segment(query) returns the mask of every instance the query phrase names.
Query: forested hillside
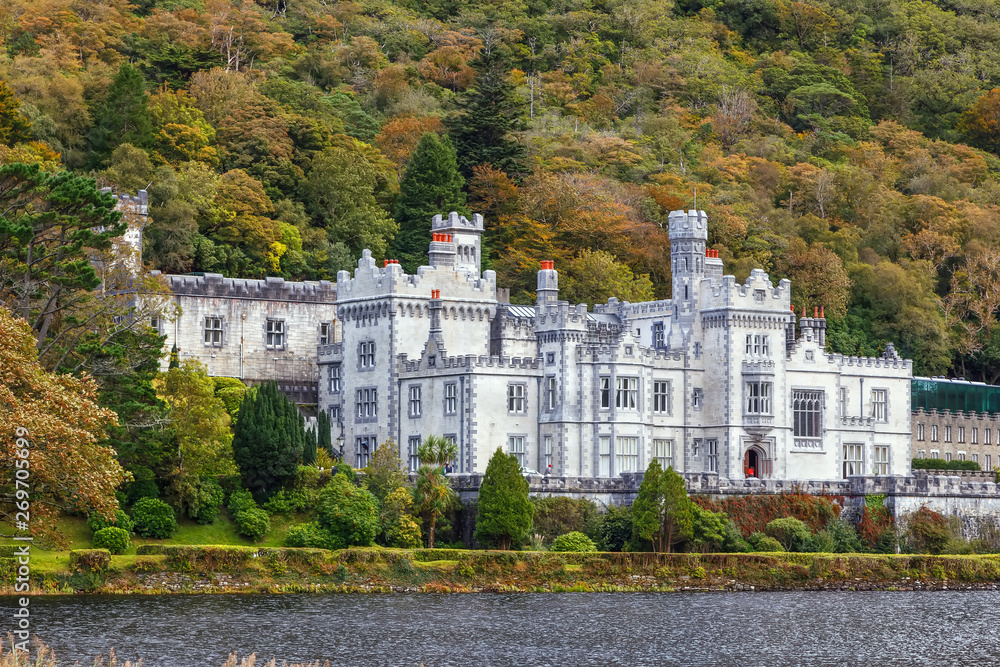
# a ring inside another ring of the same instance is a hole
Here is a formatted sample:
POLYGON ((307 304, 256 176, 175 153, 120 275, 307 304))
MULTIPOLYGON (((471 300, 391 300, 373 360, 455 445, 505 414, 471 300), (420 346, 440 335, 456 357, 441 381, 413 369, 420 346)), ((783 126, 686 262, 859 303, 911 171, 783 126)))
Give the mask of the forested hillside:
POLYGON ((555 259, 562 276, 562 297, 575 301, 669 297, 669 246, 664 227, 669 210, 697 206, 710 214, 710 244, 740 280, 755 266, 791 281, 797 308, 826 307, 832 349, 849 354, 877 354, 891 339, 921 374, 951 373, 992 382, 1000 378, 1000 159, 1000 6, 990 0, 677 0, 257 0, 8 0, 0 5, 0 161, 38 163, 47 171, 70 170, 126 193, 149 187, 152 222, 146 231, 145 260, 165 272, 214 271, 233 276, 281 275, 291 279, 330 279, 353 264, 363 248, 417 266, 428 241, 429 215, 450 210, 485 214, 491 265, 516 301, 530 301, 539 259, 555 259))

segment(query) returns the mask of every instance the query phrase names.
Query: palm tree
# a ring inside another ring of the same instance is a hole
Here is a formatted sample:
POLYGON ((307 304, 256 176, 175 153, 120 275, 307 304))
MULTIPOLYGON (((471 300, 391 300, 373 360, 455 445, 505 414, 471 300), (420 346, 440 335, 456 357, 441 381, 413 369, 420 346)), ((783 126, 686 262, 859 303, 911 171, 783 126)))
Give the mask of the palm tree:
POLYGON ((418 449, 418 457, 421 463, 426 466, 438 467, 442 467, 454 460, 457 456, 457 446, 454 441, 440 436, 432 436, 427 437, 418 449))
POLYGON ((439 436, 428 436, 418 449, 418 457, 422 465, 418 471, 414 499, 417 510, 429 519, 428 548, 434 548, 434 542, 436 522, 449 509, 455 505, 457 498, 444 471, 444 466, 457 456, 457 447, 453 441, 439 436))

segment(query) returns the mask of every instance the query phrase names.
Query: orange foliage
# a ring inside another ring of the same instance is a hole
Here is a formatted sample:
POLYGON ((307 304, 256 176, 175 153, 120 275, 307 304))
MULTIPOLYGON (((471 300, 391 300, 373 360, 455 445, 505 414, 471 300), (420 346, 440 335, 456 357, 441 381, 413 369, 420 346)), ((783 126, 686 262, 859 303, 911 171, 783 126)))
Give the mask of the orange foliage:
POLYGON ((388 157, 396 166, 398 173, 401 174, 409 157, 423 135, 428 132, 441 133, 443 126, 439 118, 434 116, 417 117, 409 115, 394 118, 383 125, 374 142, 384 156, 388 157))

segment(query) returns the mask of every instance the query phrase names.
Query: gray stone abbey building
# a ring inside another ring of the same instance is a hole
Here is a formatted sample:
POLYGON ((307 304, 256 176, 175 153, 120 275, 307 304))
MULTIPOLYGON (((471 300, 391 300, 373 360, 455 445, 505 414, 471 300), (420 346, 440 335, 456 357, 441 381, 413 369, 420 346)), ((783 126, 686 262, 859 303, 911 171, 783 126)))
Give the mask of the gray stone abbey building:
POLYGON ((774 286, 763 271, 754 270, 744 285, 725 275, 718 254, 706 249, 708 218, 703 211, 674 211, 669 218, 674 298, 637 304, 612 300, 593 309, 559 300, 558 273, 552 262, 542 262, 534 307, 505 304, 492 271, 481 271, 482 217, 435 216, 429 263, 410 276, 391 260, 380 267, 366 250, 354 272, 339 272, 336 287, 337 338, 318 346, 318 405, 329 413, 347 460, 360 468, 380 444, 393 441, 413 469, 417 445, 428 435, 443 435, 457 442, 457 472, 481 473, 497 447, 516 455, 523 466, 565 477, 602 478, 643 470, 653 458, 684 473, 710 473, 719 479, 836 480, 856 475, 904 475, 909 473, 911 361, 900 359, 891 346, 881 358, 846 357, 825 352, 825 318, 795 315, 787 279, 774 286))

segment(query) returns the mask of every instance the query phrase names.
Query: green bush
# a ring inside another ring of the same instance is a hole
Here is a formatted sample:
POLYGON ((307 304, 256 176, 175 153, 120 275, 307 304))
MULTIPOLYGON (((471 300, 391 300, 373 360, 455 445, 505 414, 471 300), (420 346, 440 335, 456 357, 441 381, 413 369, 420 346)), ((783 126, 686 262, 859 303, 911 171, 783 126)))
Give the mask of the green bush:
POLYGON ((289 527, 286 533, 285 540, 285 546, 291 547, 328 548, 333 548, 334 540, 328 531, 327 531, 314 522, 304 524, 300 524, 289 527))
POLYGON ((596 552, 597 548, 592 540, 583 533, 578 531, 571 531, 555 538, 551 546, 551 551, 558 552, 596 552))
POLYGON ((853 526, 842 519, 838 519, 831 522, 814 536, 815 546, 815 551, 833 553, 859 553, 863 551, 863 546, 853 526))
POLYGON ((203 525, 212 524, 218 516, 220 505, 224 502, 225 493, 221 486, 216 480, 209 478, 202 478, 198 482, 188 504, 187 511, 188 517, 203 525))
POLYGON ((742 537, 741 533, 725 513, 710 511, 692 503, 692 536, 685 545, 687 551, 706 552, 741 553, 750 551, 751 547, 742 537))
POLYGON ((613 505, 608 507, 607 511, 598 518, 595 531, 599 548, 604 551, 621 551, 631 538, 633 531, 632 517, 628 508, 613 505))
POLYGON ((379 504, 377 498, 366 489, 360 488, 351 483, 346 476, 337 473, 320 493, 318 511, 318 524, 328 532, 332 540, 331 546, 326 548, 337 549, 352 545, 370 546, 379 532, 379 504))
POLYGON ((95 548, 108 549, 111 554, 121 554, 128 550, 131 545, 129 532, 121 528, 109 526, 98 530, 93 534, 92 543, 95 548))
POLYGON ((284 490, 280 490, 276 493, 262 505, 263 509, 267 511, 270 515, 281 514, 287 515, 292 513, 292 509, 288 494, 284 490))
POLYGON ((920 553, 941 554, 950 546, 954 549, 954 545, 948 544, 954 540, 961 537, 945 516, 921 506, 917 511, 908 514, 905 518, 905 550, 912 553, 920 553))
POLYGON ((239 489, 231 493, 227 505, 227 507, 234 518, 236 514, 249 509, 259 509, 257 504, 251 492, 244 489, 239 489))
POLYGON ((770 521, 765 528, 765 534, 773 538, 779 542, 785 551, 807 552, 814 550, 812 534, 807 525, 801 520, 791 517, 784 517, 770 521))
POLYGON ((234 517, 239 533, 251 539, 256 542, 261 540, 270 529, 270 523, 268 514, 263 510, 256 507, 245 509, 236 513, 234 517))
POLYGON ((756 552, 781 552, 785 550, 780 542, 773 538, 762 533, 753 533, 748 537, 748 541, 753 547, 756 552))
POLYGON ((177 524, 173 509, 164 502, 154 498, 142 498, 132 508, 132 517, 135 533, 143 537, 163 539, 169 538, 177 528, 177 524))
POLYGON ((90 515, 87 520, 87 525, 92 535, 104 528, 111 527, 119 528, 124 530, 129 534, 133 533, 134 527, 133 522, 123 510, 119 509, 116 512, 114 521, 109 521, 99 514, 90 515))

